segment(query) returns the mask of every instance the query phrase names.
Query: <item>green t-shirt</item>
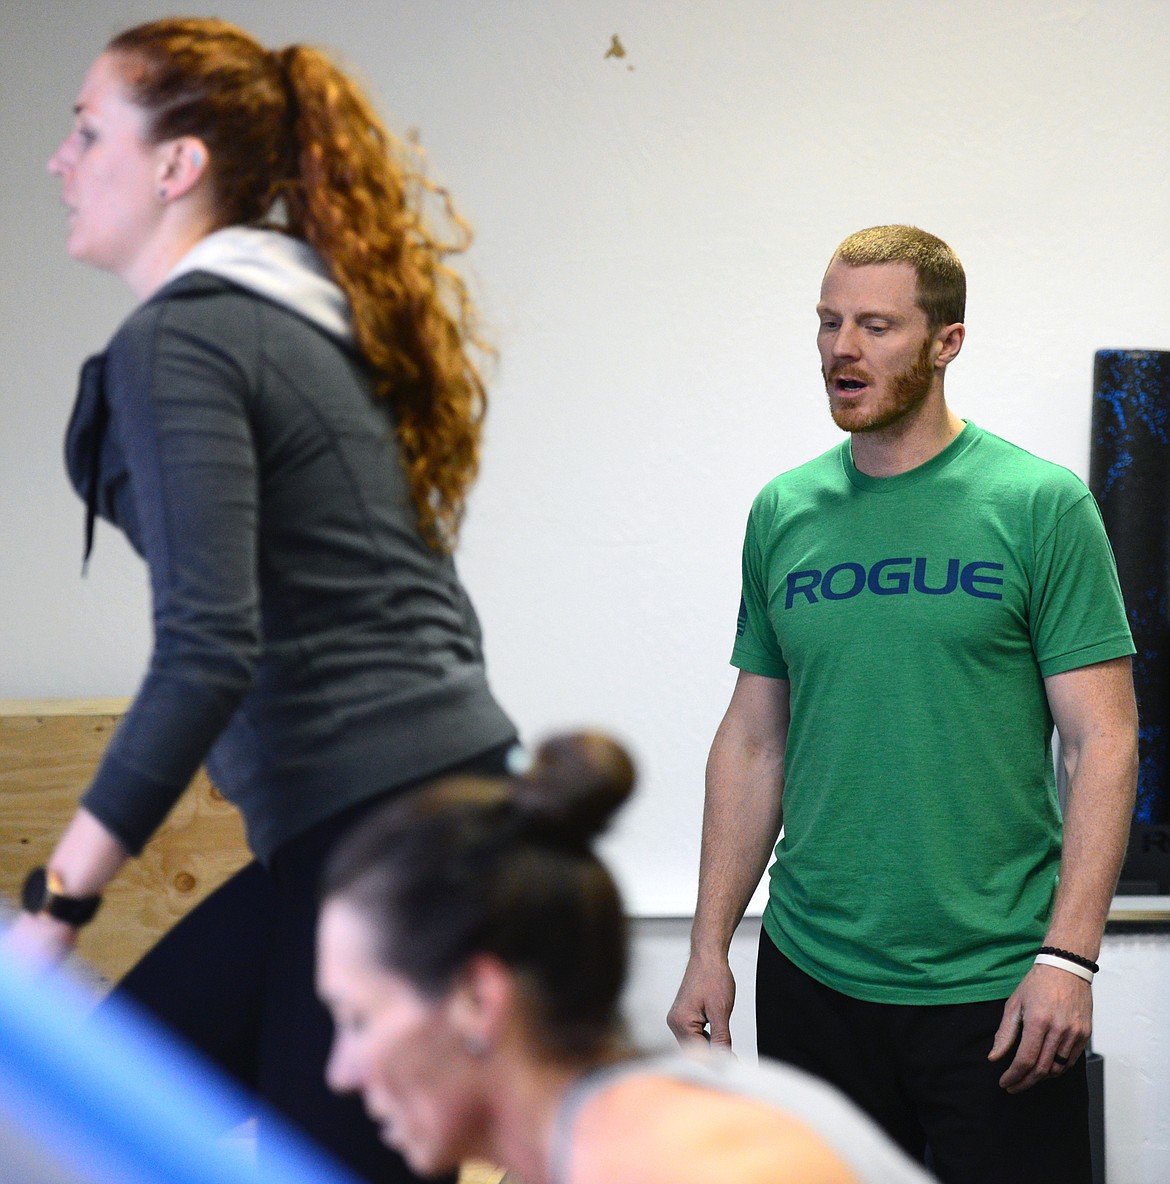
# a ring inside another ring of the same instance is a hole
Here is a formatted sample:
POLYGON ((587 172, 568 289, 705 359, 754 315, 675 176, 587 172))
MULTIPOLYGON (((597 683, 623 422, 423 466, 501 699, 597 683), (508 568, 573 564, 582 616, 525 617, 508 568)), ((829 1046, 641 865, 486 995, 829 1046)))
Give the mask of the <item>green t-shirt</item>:
POLYGON ((888 478, 869 478, 854 467, 848 442, 767 484, 752 506, 743 551, 743 598, 732 663, 745 671, 790 681, 791 722, 787 741, 784 828, 776 853, 764 926, 780 950, 808 974, 851 997, 890 1003, 954 1003, 1008 996, 1026 972, 1045 931, 1058 878, 1061 833, 1044 677, 1134 652, 1111 552, 1095 501, 1078 477, 969 424, 941 454, 910 472, 888 478))

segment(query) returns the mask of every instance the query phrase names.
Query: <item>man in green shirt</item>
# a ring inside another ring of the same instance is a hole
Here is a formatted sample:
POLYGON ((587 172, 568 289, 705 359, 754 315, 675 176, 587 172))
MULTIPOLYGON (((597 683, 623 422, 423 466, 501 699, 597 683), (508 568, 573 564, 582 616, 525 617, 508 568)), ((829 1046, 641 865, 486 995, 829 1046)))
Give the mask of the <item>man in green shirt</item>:
POLYGON ((956 255, 944 242, 913 227, 888 226, 853 234, 835 252, 821 287, 818 341, 832 417, 850 437, 837 448, 767 484, 752 506, 743 551, 743 594, 732 661, 741 672, 708 761, 700 883, 688 968, 669 1019, 676 1036, 726 1044, 735 985, 726 959, 730 938, 776 845, 756 979, 759 1052, 791 1061, 835 1081, 946 1182, 1090 1180, 1084 1051, 1091 1031, 1091 979, 1128 832, 1136 775, 1136 716, 1130 667, 1133 650, 1109 545, 1094 501, 1079 478, 956 417, 944 399, 944 375, 964 343, 965 276, 956 255), (1062 825, 1050 748, 1056 724, 1070 796, 1062 825))

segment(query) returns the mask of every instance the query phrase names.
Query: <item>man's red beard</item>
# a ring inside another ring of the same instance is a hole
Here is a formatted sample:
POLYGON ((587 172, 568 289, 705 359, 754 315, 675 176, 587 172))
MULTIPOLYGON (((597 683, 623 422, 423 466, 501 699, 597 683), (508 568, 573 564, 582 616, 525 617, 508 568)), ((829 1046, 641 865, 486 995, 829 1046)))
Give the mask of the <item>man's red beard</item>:
POLYGON ((931 356, 932 339, 927 337, 916 360, 891 380, 889 394, 875 406, 835 406, 834 401, 835 382, 842 376, 856 377, 873 387, 870 377, 860 370, 855 370, 848 364, 841 364, 828 373, 821 369, 829 397, 832 418, 839 428, 849 433, 862 433, 879 431, 899 422, 922 406, 929 394, 934 376, 934 368, 931 356))

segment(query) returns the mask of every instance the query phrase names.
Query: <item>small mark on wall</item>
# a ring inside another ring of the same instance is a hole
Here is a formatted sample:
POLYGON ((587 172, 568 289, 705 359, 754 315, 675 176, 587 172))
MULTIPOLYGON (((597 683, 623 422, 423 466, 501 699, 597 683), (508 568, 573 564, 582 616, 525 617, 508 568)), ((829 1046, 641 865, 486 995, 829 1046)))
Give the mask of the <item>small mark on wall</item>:
MULTIPOLYGON (((611 37, 611 41, 609 46, 604 55, 603 61, 611 58, 618 59, 623 59, 627 56, 627 52, 621 40, 619 35, 615 33, 611 37)), ((627 64, 627 69, 633 71, 635 67, 631 64, 627 64)))

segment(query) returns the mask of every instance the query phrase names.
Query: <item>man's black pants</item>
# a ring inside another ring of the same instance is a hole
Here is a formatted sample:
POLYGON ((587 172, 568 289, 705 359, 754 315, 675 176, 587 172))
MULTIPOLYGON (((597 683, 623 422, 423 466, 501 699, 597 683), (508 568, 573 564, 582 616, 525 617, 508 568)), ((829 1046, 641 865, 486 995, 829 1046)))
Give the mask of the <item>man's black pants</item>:
POLYGON ((987 1058, 1006 1001, 912 1006, 870 1003, 833 991, 794 966, 761 931, 756 984, 757 1043, 760 1055, 791 1063, 830 1081, 873 1117, 912 1157, 927 1163, 944 1184, 1034 1184, 1045 1179, 1067 1184, 1091 1184, 1087 1079, 1083 1055, 1063 1073, 1018 1094, 1009 1094, 997 1084, 1012 1058, 990 1063, 987 1058))

